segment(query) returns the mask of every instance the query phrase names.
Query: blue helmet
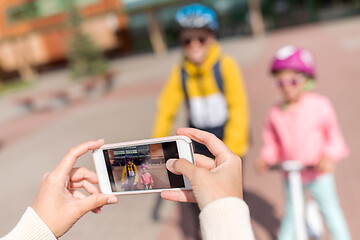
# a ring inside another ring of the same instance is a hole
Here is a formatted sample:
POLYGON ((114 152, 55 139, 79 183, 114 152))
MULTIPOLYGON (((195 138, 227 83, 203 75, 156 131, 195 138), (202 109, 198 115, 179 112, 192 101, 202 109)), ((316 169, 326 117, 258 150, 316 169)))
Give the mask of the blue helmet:
POLYGON ((176 12, 175 19, 176 23, 182 28, 207 28, 213 31, 217 30, 219 25, 216 14, 210 7, 208 7, 198 4, 191 4, 181 8, 176 12))

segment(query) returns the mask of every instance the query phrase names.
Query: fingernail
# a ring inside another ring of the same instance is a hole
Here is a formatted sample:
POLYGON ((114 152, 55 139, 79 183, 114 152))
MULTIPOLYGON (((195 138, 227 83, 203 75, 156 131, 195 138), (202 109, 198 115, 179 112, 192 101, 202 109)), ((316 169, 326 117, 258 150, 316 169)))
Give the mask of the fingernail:
POLYGON ((108 204, 113 204, 118 202, 118 199, 116 197, 112 197, 108 199, 108 204))
POLYGON ((98 139, 97 142, 101 142, 105 140, 103 139, 98 139))
POLYGON ((166 163, 167 168, 171 168, 174 163, 176 160, 174 159, 169 159, 166 163))

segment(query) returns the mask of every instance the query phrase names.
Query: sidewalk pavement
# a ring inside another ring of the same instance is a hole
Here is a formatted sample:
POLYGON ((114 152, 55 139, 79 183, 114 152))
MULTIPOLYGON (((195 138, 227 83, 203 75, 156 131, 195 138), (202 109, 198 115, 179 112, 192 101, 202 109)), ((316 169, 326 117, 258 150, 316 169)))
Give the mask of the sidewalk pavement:
MULTIPOLYGON (((4 132, 8 131, 8 138, 3 140, 4 146, 0 151, 0 179, 2 183, 2 213, 0 217, 0 237, 9 231, 16 223, 27 206, 31 204, 43 173, 54 168, 68 148, 86 140, 104 138, 107 143, 147 138, 151 137, 151 131, 156 108, 156 99, 164 83, 171 67, 179 57, 179 52, 176 48, 168 54, 156 57, 151 54, 130 57, 113 61, 111 66, 117 73, 115 88, 112 92, 100 98, 96 98, 52 112, 23 116, 15 114, 14 106, 8 104, 15 95, 0 99, 0 105, 7 116, 0 119, 0 140, 4 132)), ((360 83, 357 79, 360 73, 359 63, 360 55, 360 17, 312 25, 275 32, 258 39, 246 38, 234 38, 221 41, 225 52, 231 54, 242 66, 245 82, 247 87, 251 112, 252 147, 244 163, 244 180, 246 200, 250 207, 255 233, 258 239, 274 239, 283 211, 284 201, 282 197, 281 176, 275 173, 259 176, 255 171, 253 165, 261 144, 261 127, 267 110, 279 97, 268 73, 269 62, 276 49, 286 44, 294 44, 311 48, 315 52, 318 62, 318 91, 328 96, 334 104, 346 139, 352 152, 351 156, 339 165, 336 175, 340 199, 354 239, 360 238, 360 231, 356 224, 360 214, 358 205, 360 194, 357 188, 360 179, 358 175, 360 151, 359 120, 360 114, 354 110, 359 109, 360 99, 359 95, 360 83)), ((63 239, 180 239, 192 239, 190 230, 183 231, 184 222, 190 222, 191 218, 185 216, 178 204, 165 201, 160 209, 160 221, 153 221, 151 217, 153 208, 157 199, 157 193, 148 195, 120 197, 119 205, 105 207, 101 215, 87 214, 63 239)), ((70 83, 67 72, 62 70, 44 74, 34 90, 47 89, 70 83)), ((94 169, 90 153, 79 160, 77 165, 94 169)), ((182 110, 175 126, 185 126, 186 112, 182 110)))

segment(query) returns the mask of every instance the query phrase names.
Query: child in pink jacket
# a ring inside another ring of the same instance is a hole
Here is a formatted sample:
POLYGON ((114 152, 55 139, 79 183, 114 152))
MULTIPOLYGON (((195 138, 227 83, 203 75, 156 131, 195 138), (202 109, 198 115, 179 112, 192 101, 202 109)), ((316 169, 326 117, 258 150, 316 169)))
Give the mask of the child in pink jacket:
MULTIPOLYGON (((286 160, 296 160, 307 166, 315 166, 316 171, 301 171, 304 189, 309 190, 314 199, 318 202, 320 210, 329 229, 333 240, 346 240, 351 239, 346 222, 339 203, 336 191, 334 177, 335 164, 348 155, 348 150, 337 122, 337 118, 331 103, 327 98, 319 94, 307 91, 308 86, 314 84, 315 66, 313 54, 308 50, 291 46, 285 46, 277 52, 272 64, 272 71, 276 83, 283 97, 282 101, 271 108, 267 116, 263 132, 263 138, 264 144, 261 150, 260 157, 257 162, 257 167, 260 172, 264 172, 270 166, 286 160)), ((281 225, 278 239, 283 240, 295 239, 293 216, 288 184, 285 177, 286 203, 286 210, 281 225)))
POLYGON ((150 174, 147 164, 143 164, 141 167, 143 171, 143 172, 140 178, 140 183, 144 185, 144 189, 147 190, 151 190, 153 186, 154 182, 152 178, 151 172, 150 174))

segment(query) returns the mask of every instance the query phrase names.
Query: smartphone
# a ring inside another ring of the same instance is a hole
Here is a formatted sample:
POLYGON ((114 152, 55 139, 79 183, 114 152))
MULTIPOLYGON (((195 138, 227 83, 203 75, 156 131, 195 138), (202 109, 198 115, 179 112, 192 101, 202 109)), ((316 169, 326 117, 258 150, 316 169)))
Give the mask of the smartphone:
POLYGON ((160 192, 165 189, 191 189, 191 185, 184 175, 176 175, 168 171, 165 164, 170 159, 175 159, 184 158, 194 164, 194 158, 192 142, 187 136, 173 136, 169 137, 152 139, 111 144, 107 144, 98 149, 93 151, 93 157, 101 191, 107 194, 115 194, 119 195, 160 192))

